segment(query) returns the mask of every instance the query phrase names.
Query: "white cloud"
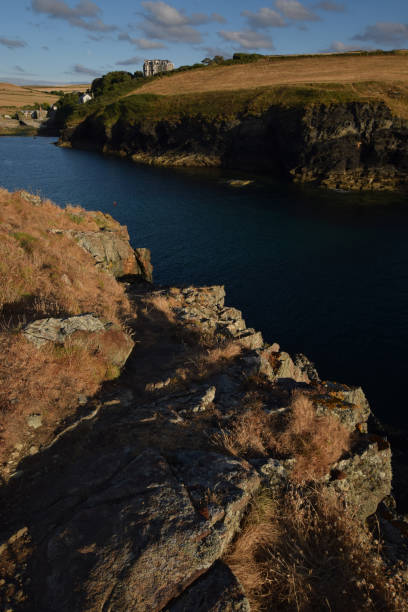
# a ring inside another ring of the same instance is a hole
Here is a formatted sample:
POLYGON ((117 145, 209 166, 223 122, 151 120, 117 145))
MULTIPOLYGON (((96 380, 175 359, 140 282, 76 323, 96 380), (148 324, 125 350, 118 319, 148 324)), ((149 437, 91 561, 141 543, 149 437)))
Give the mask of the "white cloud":
POLYGON ((91 68, 86 67, 81 64, 75 64, 69 73, 80 74, 88 75, 97 77, 101 75, 103 71, 99 71, 91 68))
POLYGON ((133 66, 141 63, 143 59, 137 56, 135 56, 128 59, 122 60, 115 62, 115 65, 120 66, 133 66))
POLYGON ((315 8, 318 9, 330 12, 345 12, 345 6, 343 3, 339 3, 329 0, 325 0, 327 1, 322 1, 314 5, 315 8))
POLYGON ((82 28, 91 31, 105 32, 117 29, 116 26, 105 24, 101 18, 102 11, 98 5, 90 0, 80 0, 76 6, 71 7, 63 0, 31 0, 31 7, 34 12, 47 15, 50 18, 64 20, 72 26, 82 28))
POLYGON ((218 55, 224 57, 225 59, 230 58, 232 58, 233 53, 231 51, 221 47, 213 46, 205 46, 203 47, 202 48, 204 54, 205 52, 206 57, 212 58, 218 55))
POLYGON ((273 49, 274 47, 272 40, 268 36, 252 30, 236 31, 227 31, 223 30, 218 33, 224 40, 235 43, 238 43, 240 47, 247 50, 268 49, 273 49))
POLYGON ((377 22, 376 24, 367 26, 364 32, 353 36, 353 40, 370 41, 380 44, 393 44, 398 45, 408 41, 408 24, 404 24, 396 22, 377 22))
POLYGON ((275 5, 278 10, 281 11, 286 18, 296 21, 318 21, 320 18, 297 0, 276 0, 275 5))
POLYGON ((281 15, 275 11, 266 7, 264 7, 259 9, 256 13, 246 10, 242 11, 241 15, 246 17, 248 23, 251 28, 257 29, 273 27, 282 27, 286 25, 285 21, 281 15))
POLYGON ((0 45, 4 46, 10 49, 20 48, 28 46, 26 45, 28 44, 24 41, 16 39, 12 39, 4 37, 0 37, 0 45))
POLYGON ((134 45, 140 49, 156 49, 167 48, 162 42, 155 40, 144 38, 132 37, 127 33, 122 33, 118 35, 118 40, 126 41, 134 45))
POLYGON ((342 53, 359 50, 361 49, 361 46, 359 46, 351 44, 344 43, 340 41, 333 41, 330 47, 321 51, 324 53, 342 53))
POLYGON ((142 15, 143 19, 139 26, 142 31, 147 38, 151 38, 176 42, 199 43, 203 40, 200 32, 195 27, 212 22, 225 22, 224 18, 216 12, 209 15, 202 13, 194 13, 189 16, 183 10, 179 10, 161 0, 157 1, 144 1, 140 3, 145 10, 142 15))

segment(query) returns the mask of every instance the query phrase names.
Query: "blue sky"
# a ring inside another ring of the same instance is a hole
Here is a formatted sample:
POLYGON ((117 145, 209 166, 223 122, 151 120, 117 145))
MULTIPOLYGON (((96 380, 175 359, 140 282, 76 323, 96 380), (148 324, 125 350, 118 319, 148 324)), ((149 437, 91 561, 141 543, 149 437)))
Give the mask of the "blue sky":
POLYGON ((230 1, 208 0, 204 3, 197 0, 174 0, 167 2, 160 0, 14 0, 0 10, 0 80, 16 83, 84 83, 111 70, 140 70, 144 59, 151 58, 171 59, 177 66, 201 61, 204 57, 219 54, 227 57, 238 51, 281 54, 308 53, 357 49, 388 49, 408 47, 408 0, 271 0, 238 0, 230 1))

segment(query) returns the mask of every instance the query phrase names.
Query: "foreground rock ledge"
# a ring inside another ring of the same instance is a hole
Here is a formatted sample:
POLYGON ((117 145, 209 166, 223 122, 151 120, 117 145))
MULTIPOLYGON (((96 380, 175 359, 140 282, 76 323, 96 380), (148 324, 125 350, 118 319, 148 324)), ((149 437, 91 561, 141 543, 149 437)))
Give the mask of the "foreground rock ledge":
MULTIPOLYGON (((263 385, 267 413, 286 411, 293 389, 308 391, 318 414, 334 414, 350 431, 359 431, 360 442, 354 453, 332 466, 341 479, 329 475, 321 481, 358 507, 363 521, 391 491, 390 446, 365 434, 370 410, 361 388, 319 381, 317 372, 306 356, 291 357, 276 344, 266 345, 260 333, 247 327, 240 311, 225 305, 224 287, 169 289, 128 285, 128 292, 140 316, 145 312, 143 299, 161 307, 158 329, 150 329, 146 349, 139 335, 135 350, 127 362, 125 375, 114 389, 102 393, 90 418, 79 420, 34 456, 22 462, 7 485, 0 488, 1 528, 0 561, 0 588, 8 607, 16 611, 67 612, 77 611, 184 612, 249 612, 249 604, 238 581, 219 560, 238 531, 247 505, 260 486, 267 486, 278 495, 287 482, 294 461, 258 456, 247 462, 213 446, 209 440, 243 410, 247 381, 260 381, 263 385), (188 356, 183 334, 215 334, 240 348, 236 357, 205 377, 186 384, 177 382, 177 368, 188 356)), ((58 342, 63 329, 76 330, 78 320, 53 320, 51 338, 48 321, 40 342, 58 342)), ((102 333, 103 324, 91 317, 92 333, 102 333)), ((42 324, 39 320, 33 329, 37 335, 42 324)))

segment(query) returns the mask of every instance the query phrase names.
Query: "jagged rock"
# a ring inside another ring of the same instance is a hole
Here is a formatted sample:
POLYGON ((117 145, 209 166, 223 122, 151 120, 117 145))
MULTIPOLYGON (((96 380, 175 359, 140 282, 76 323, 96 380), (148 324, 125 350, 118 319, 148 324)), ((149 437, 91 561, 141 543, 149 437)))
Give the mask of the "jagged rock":
POLYGON ((24 333, 25 337, 38 347, 42 346, 48 342, 63 344, 67 338, 76 332, 80 331, 92 333, 105 331, 108 327, 100 319, 90 314, 85 314, 64 318, 54 318, 40 319, 29 324, 24 329, 24 333))
POLYGON ((140 275, 147 280, 152 281, 152 267, 150 261, 150 251, 147 249, 138 249, 136 253, 131 247, 127 238, 116 232, 106 230, 95 232, 90 231, 84 232, 73 232, 72 234, 79 245, 93 256, 97 264, 105 269, 116 277, 120 277, 130 274, 140 275))
POLYGON ((371 413, 369 405, 364 393, 360 387, 353 387, 333 382, 325 382, 321 384, 323 392, 314 396, 315 405, 319 414, 332 414, 336 415, 344 426, 353 432, 356 428, 361 431, 360 425, 365 424, 371 413))
POLYGON ((347 501, 357 509, 359 515, 363 520, 376 512, 379 503, 391 493, 392 476, 391 459, 391 450, 389 445, 385 440, 380 439, 369 442, 361 449, 353 452, 352 456, 342 460, 333 466, 332 475, 333 479, 329 486, 346 497, 347 501))
POLYGON ((306 372, 299 367, 295 365, 289 354, 285 352, 279 352, 278 359, 280 363, 276 371, 275 372, 276 380, 283 379, 290 379, 300 383, 309 383, 310 381, 308 376, 306 372))
POLYGON ((295 354, 294 364, 299 370, 305 374, 310 381, 316 382, 320 380, 319 375, 316 369, 314 364, 302 353, 295 354))
MULTIPOLYGON (((153 267, 151 263, 151 253, 149 249, 140 247, 135 249, 134 250, 137 265, 140 271, 141 276, 147 281, 152 282, 153 278, 153 267)), ((138 272, 135 273, 138 274, 138 272)))
POLYGON ((195 582, 175 601, 165 608, 165 612, 250 612, 250 606, 248 601, 238 580, 227 566, 223 563, 218 561, 214 565, 209 571, 195 582))
POLYGON ((264 342, 263 340, 262 333, 249 328, 243 333, 235 337, 238 343, 244 348, 250 350, 254 350, 259 349, 263 346, 264 342))

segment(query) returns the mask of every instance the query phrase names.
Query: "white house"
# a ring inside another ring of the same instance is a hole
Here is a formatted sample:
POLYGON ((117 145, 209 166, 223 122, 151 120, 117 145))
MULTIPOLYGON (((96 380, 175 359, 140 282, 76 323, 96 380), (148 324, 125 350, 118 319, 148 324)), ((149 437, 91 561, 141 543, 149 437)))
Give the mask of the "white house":
POLYGON ((82 104, 89 102, 91 99, 92 101, 92 95, 87 92, 85 93, 79 94, 79 102, 82 104))

